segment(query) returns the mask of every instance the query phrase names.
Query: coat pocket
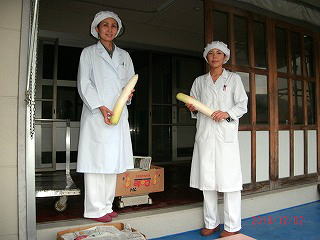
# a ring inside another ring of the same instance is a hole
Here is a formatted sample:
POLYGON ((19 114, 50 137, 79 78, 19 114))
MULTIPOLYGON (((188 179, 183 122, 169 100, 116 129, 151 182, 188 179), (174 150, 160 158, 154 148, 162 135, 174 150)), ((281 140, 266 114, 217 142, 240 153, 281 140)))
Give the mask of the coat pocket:
POLYGON ((221 124, 222 131, 223 137, 225 143, 233 143, 235 141, 237 134, 238 128, 237 130, 237 125, 235 121, 230 122, 224 121, 222 121, 221 124))
POLYGON ((110 126, 105 123, 104 120, 103 116, 100 111, 99 112, 92 114, 91 115, 88 123, 89 129, 88 129, 90 136, 90 138, 94 141, 98 143, 103 143, 105 144, 109 142, 107 141, 110 141, 112 134, 112 127, 114 126, 110 126))
MULTIPOLYGON (((127 73, 127 69, 124 64, 125 63, 122 63, 117 66, 117 71, 118 75, 121 80, 122 81, 127 80, 126 77, 127 73)), ((126 82, 122 82, 122 85, 125 86, 126 82)))

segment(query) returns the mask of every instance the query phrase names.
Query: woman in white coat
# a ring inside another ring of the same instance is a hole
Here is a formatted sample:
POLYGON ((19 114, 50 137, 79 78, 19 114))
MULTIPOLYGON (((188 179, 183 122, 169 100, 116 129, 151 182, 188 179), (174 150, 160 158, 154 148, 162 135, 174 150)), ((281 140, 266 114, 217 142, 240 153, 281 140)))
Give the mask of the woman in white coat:
MULTIPOLYGON (((122 27, 121 19, 114 13, 109 11, 103 11, 96 14, 91 26, 91 34, 100 41, 95 44, 83 49, 80 59, 78 73, 78 89, 80 96, 83 101, 83 108, 81 117, 79 143, 78 148, 77 171, 84 174, 85 191, 84 210, 84 217, 103 222, 108 222, 118 215, 112 209, 112 204, 115 196, 116 178, 117 174, 124 172, 128 169, 133 168, 133 157, 128 118, 128 111, 126 106, 123 111, 118 125, 111 125, 110 118, 115 103, 123 88, 134 73, 133 63, 128 53, 124 50, 117 47, 113 42, 114 38, 118 35, 122 27)), ((128 99, 130 103, 132 93, 128 99)))
POLYGON ((220 223, 217 204, 218 199, 217 194, 218 191, 224 193, 224 230, 221 234, 221 237, 237 234, 241 227, 241 201, 242 179, 238 139, 238 132, 239 118, 247 112, 247 103, 248 99, 239 75, 226 70, 221 66, 228 61, 230 56, 230 51, 225 43, 217 41, 208 44, 204 50, 203 56, 209 65, 210 69, 209 73, 196 78, 191 89, 190 95, 214 110, 210 118, 201 113, 196 113, 193 105, 186 104, 192 113, 192 117, 197 119, 197 128, 192 161, 190 181, 190 186, 202 190, 204 197, 204 220, 205 226, 201 231, 202 235, 207 236, 219 231, 220 223))

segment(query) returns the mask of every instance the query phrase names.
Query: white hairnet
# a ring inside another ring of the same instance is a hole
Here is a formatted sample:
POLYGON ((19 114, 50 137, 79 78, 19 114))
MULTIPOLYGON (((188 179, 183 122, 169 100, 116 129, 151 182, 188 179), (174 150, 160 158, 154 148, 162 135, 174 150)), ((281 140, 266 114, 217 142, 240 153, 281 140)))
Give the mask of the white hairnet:
POLYGON ((117 37, 122 27, 122 23, 118 15, 113 12, 109 11, 99 11, 95 16, 93 21, 91 25, 91 33, 94 37, 98 39, 99 38, 98 34, 96 30, 96 28, 101 21, 107 18, 112 18, 117 21, 118 26, 118 30, 116 35, 117 37))
POLYGON ((214 49, 218 49, 220 50, 226 55, 223 64, 225 64, 230 58, 230 50, 226 44, 220 41, 214 41, 212 42, 207 44, 207 45, 204 50, 203 55, 203 56, 208 63, 207 57, 207 53, 208 54, 210 50, 214 49))

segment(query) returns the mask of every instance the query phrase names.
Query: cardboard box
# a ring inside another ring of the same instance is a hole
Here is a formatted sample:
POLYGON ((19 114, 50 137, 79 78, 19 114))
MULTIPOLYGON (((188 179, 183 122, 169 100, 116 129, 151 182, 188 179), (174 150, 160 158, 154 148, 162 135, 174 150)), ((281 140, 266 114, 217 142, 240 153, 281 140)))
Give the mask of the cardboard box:
POLYGON ((117 175, 116 196, 130 196, 141 195, 150 193, 155 192, 159 192, 164 191, 164 168, 156 166, 151 166, 150 170, 142 170, 137 169, 133 170, 129 170, 124 173, 117 175))
MULTIPOLYGON (((65 240, 65 239, 64 235, 70 233, 80 232, 80 236, 81 235, 81 231, 84 231, 91 228, 98 226, 113 226, 117 228, 117 229, 121 231, 123 230, 125 226, 124 223, 108 223, 104 224, 96 224, 88 226, 82 227, 73 228, 61 231, 57 233, 57 240, 65 240)), ((143 234, 132 228, 130 228, 132 232, 140 233, 143 237, 143 239, 146 239, 144 234, 143 234)))

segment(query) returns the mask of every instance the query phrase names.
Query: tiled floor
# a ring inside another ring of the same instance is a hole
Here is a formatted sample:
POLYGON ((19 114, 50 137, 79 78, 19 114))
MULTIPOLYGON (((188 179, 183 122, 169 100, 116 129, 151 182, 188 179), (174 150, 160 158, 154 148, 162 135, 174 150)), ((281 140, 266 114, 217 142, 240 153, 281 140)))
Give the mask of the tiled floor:
MULTIPOLYGON (((302 205, 254 217, 243 220, 241 233, 259 240, 320 240, 320 201, 302 205)), ((153 239, 154 240, 188 240, 217 239, 219 236, 219 232, 207 237, 203 237, 199 234, 199 230, 195 230, 187 232, 153 239)))

